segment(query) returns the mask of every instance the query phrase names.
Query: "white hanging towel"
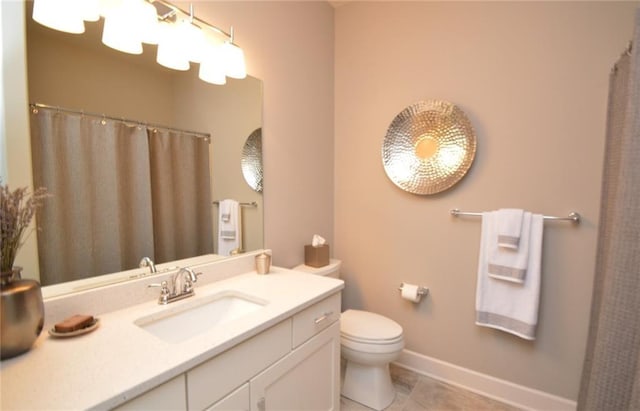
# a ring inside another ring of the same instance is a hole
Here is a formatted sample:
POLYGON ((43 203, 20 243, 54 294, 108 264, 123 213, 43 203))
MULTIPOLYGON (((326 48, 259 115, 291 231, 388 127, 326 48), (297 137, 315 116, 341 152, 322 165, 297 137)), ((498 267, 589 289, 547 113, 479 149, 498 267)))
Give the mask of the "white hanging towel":
POLYGON ((242 231, 240 206, 237 200, 230 199, 226 199, 219 202, 218 235, 218 250, 217 254, 225 256, 231 255, 232 251, 241 249, 242 240, 241 235, 242 231))
POLYGON ((529 256, 527 268, 527 274, 522 284, 489 277, 487 271, 489 252, 488 244, 496 237, 497 226, 493 212, 484 212, 482 218, 482 229, 480 245, 476 300, 476 325, 499 329, 529 340, 534 340, 538 314, 541 278, 540 272, 541 262, 543 224, 543 216, 539 214, 532 214, 529 244, 529 256))
MULTIPOLYGON (((532 213, 528 212, 524 212, 522 218, 522 227, 519 241, 519 245, 518 249, 501 247, 499 242, 500 235, 489 238, 486 245, 489 251, 489 257, 487 271, 489 276, 500 279, 519 283, 523 283, 526 275, 528 264, 532 213)), ((501 211, 491 212, 497 228, 499 230, 505 219, 504 215, 501 211)))
POLYGON ((499 219, 497 236, 498 234, 498 245, 505 248, 518 250, 520 244, 521 238, 524 234, 522 233, 524 210, 520 209, 500 209, 498 212, 499 219))

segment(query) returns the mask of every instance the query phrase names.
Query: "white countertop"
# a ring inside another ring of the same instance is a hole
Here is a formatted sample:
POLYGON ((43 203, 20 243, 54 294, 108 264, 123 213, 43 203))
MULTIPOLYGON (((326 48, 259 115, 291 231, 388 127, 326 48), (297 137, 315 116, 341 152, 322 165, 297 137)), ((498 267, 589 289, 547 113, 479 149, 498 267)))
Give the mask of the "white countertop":
MULTIPOLYGON (((195 285, 196 296, 162 306, 155 300, 100 315, 100 325, 94 332, 73 338, 52 338, 45 329, 30 351, 23 355, 0 362, 0 406, 1 410, 110 409, 127 401, 274 325, 282 320, 343 288, 343 281, 335 279, 273 267, 268 275, 257 275, 255 271, 201 286, 195 285), (233 290, 267 300, 268 304, 259 310, 180 343, 167 343, 133 324, 138 318, 189 303, 195 299, 227 290, 233 290)), ((87 307, 81 314, 91 314, 91 308, 87 307)))

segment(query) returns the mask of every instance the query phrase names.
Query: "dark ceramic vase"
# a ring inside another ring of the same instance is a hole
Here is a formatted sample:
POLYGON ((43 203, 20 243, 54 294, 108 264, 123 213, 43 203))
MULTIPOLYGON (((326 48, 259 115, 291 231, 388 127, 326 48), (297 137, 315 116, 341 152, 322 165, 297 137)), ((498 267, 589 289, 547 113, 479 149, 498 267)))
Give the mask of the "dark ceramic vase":
POLYGON ((0 274, 1 305, 0 312, 0 359, 3 360, 17 356, 29 350, 41 332, 44 324, 44 307, 40 284, 36 280, 21 279, 21 268, 16 267, 11 271, 0 274))

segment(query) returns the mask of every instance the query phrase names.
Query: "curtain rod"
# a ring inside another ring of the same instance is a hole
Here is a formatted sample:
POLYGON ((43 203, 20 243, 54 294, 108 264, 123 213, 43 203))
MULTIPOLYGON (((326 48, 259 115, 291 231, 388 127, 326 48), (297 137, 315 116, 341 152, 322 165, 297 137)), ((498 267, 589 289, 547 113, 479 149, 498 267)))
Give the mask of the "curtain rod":
POLYGON ((67 113, 76 114, 98 118, 105 120, 119 121, 126 124, 133 124, 147 128, 158 129, 183 133, 193 134, 196 138, 201 138, 210 143, 211 141, 211 134, 200 132, 175 128, 157 124, 143 122, 136 120, 119 117, 110 116, 103 114, 88 112, 81 110, 65 108, 39 103, 30 103, 29 105, 33 113, 37 113, 37 109, 45 109, 54 110, 67 113))

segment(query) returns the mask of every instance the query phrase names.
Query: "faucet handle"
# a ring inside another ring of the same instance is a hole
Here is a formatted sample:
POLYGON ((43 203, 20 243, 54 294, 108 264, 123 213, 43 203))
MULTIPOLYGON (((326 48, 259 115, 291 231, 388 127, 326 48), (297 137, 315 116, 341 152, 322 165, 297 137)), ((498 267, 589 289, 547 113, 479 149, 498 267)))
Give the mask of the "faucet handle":
POLYGON ((189 268, 185 268, 184 270, 189 274, 185 281, 184 288, 184 292, 191 292, 193 289, 194 283, 196 283, 198 279, 198 277, 202 275, 202 273, 200 272, 196 272, 189 268))
POLYGON ((150 288, 161 287, 161 292, 168 291, 168 285, 167 281, 163 281, 160 283, 152 283, 147 285, 147 288, 150 288))
POLYGON ((170 293, 170 292, 167 281, 162 281, 160 284, 156 283, 152 283, 147 286, 149 288, 159 287, 161 288, 160 295, 158 301, 161 304, 167 304, 170 293))
POLYGON ((192 269, 188 267, 181 268, 181 273, 182 271, 186 272, 188 276, 188 280, 192 283, 198 282, 197 281, 197 275, 192 269))

